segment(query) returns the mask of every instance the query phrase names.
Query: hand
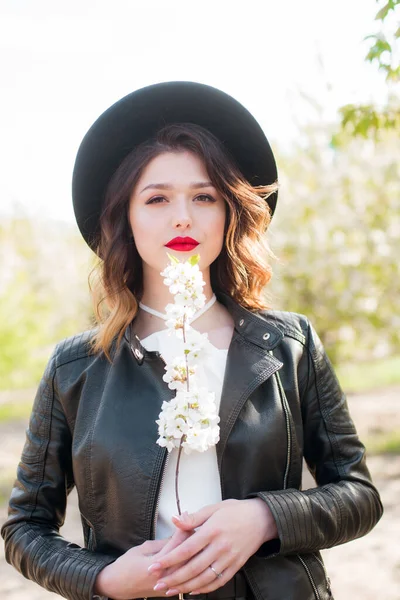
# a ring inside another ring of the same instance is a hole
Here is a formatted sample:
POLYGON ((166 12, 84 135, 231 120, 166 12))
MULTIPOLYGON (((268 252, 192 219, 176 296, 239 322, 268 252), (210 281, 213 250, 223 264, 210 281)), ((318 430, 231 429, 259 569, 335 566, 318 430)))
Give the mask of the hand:
MULTIPOLYGON (((148 571, 148 567, 155 561, 159 560, 190 537, 194 532, 177 529, 171 537, 163 540, 149 540, 138 546, 130 549, 112 563, 101 570, 96 579, 94 593, 119 600, 130 600, 135 598, 152 597, 160 596, 159 592, 154 591, 154 587, 159 576, 160 572, 155 574, 148 571)), ((163 569, 162 574, 166 576, 172 574, 177 567, 163 569)))
POLYGON ((189 531, 198 527, 197 531, 177 548, 166 553, 161 559, 153 561, 151 572, 168 568, 175 567, 175 571, 167 576, 158 571, 157 591, 162 590, 167 596, 190 592, 198 594, 214 591, 229 581, 248 559, 266 541, 278 536, 276 524, 268 506, 259 498, 241 500, 227 500, 207 506, 184 519, 173 518, 173 523, 183 531, 189 531), (210 568, 210 564, 219 573, 223 574, 219 579, 210 568))

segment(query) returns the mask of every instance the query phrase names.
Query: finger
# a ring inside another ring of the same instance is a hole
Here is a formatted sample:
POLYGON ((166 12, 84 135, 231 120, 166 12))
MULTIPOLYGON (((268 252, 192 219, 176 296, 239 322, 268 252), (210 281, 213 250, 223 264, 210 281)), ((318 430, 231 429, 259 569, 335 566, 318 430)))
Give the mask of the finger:
POLYGON ((194 529, 200 526, 211 517, 214 512, 220 508, 220 502, 215 504, 207 505, 198 511, 194 513, 189 514, 186 512, 181 515, 176 515, 172 517, 173 523, 177 526, 187 529, 194 529))
POLYGON ((163 583, 167 586, 165 589, 178 587, 187 582, 193 580, 201 574, 205 572, 210 565, 217 561, 221 554, 215 546, 208 545, 204 550, 200 552, 190 560, 178 567, 173 572, 161 574, 157 583, 163 583))
POLYGON ((194 528, 191 524, 177 518, 178 517, 173 516, 172 519, 174 525, 181 530, 194 530, 194 528))
POLYGON ((157 557, 157 564, 163 569, 179 564, 190 559, 208 545, 212 537, 212 532, 199 530, 192 535, 185 541, 176 548, 164 556, 157 557))
POLYGON ((142 551, 143 555, 147 556, 151 556, 161 551, 168 543, 170 538, 164 538, 166 539, 154 540, 148 540, 142 544, 142 551))
POLYGON ((168 539, 166 544, 161 547, 159 552, 156 558, 158 558, 165 555, 172 550, 177 547, 191 536, 191 532, 182 531, 177 528, 173 535, 168 539))
POLYGON ((154 584, 154 591, 161 591, 161 594, 163 594, 167 591, 168 587, 165 583, 159 583, 166 577, 172 574, 178 569, 186 563, 181 563, 177 565, 160 571, 157 570, 154 574, 152 573, 154 584))
POLYGON ((193 532, 187 532, 176 529, 173 535, 169 538, 162 540, 164 543, 159 552, 151 555, 151 559, 148 568, 149 573, 159 573, 159 578, 166 573, 161 573, 162 567, 159 562, 159 558, 167 554, 172 550, 177 547, 191 536, 193 532))
POLYGON ((192 592, 196 594, 214 591, 227 583, 234 575, 237 570, 239 570, 231 566, 224 569, 218 563, 216 560, 213 564, 214 569, 219 573, 223 573, 221 577, 217 577, 213 571, 211 570, 209 566, 201 573, 196 577, 174 588, 169 588, 167 596, 175 595, 170 590, 184 593, 192 592))

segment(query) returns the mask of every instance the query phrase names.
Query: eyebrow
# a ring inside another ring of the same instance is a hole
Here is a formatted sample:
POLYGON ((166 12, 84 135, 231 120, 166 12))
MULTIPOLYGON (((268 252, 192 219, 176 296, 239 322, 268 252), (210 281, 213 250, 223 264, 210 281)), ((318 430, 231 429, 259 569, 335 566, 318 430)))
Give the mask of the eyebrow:
MULTIPOLYGON (((143 193, 145 190, 150 189, 157 189, 170 190, 174 188, 174 186, 170 184, 162 183, 153 183, 155 184, 150 184, 143 188, 140 193, 143 193)), ((188 185, 192 189, 196 189, 210 187, 214 187, 211 181, 208 181, 204 182, 193 182, 188 185)))

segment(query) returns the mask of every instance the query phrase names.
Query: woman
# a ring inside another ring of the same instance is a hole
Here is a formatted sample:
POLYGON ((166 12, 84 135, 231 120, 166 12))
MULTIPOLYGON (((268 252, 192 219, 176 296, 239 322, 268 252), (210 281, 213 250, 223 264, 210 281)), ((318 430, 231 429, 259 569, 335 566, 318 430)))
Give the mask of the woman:
POLYGON ((182 593, 209 599, 252 598, 259 600, 321 600, 333 597, 319 550, 365 535, 379 520, 383 508, 366 466, 364 446, 359 441, 342 392, 316 332, 305 316, 268 308, 260 295, 271 277, 264 235, 274 211, 277 197, 276 165, 268 142, 254 118, 232 98, 213 88, 192 82, 170 82, 141 89, 117 102, 96 121, 81 143, 74 171, 73 194, 76 219, 84 238, 100 257, 100 294, 95 295, 99 327, 61 342, 54 351, 38 390, 10 504, 9 518, 2 528, 8 562, 47 589, 71 599, 169 597, 182 593), (174 452, 167 462, 166 450, 156 445, 156 424, 161 405, 174 394, 163 380, 164 361, 173 351, 162 320, 171 296, 160 275, 168 261, 168 253, 182 260, 199 253, 207 307, 192 320, 194 329, 207 334, 214 352, 202 372, 214 391, 220 415, 220 440, 214 449, 186 457, 180 475, 185 513, 177 519, 173 493, 174 452), (77 487, 86 548, 70 543, 58 534, 64 519, 67 493, 77 487), (316 480, 318 488, 301 491, 303 456, 316 480))

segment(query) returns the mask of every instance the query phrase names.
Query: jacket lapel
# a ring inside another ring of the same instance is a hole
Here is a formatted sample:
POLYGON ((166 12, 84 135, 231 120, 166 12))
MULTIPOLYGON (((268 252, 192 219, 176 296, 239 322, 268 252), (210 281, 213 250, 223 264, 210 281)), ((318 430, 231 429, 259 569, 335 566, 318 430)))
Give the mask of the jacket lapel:
POLYGON ((253 391, 271 376, 275 372, 282 367, 283 363, 263 349, 250 342, 235 331, 228 352, 219 412, 220 420, 220 440, 216 447, 219 469, 221 469, 221 462, 226 443, 233 426, 245 403, 253 391))

